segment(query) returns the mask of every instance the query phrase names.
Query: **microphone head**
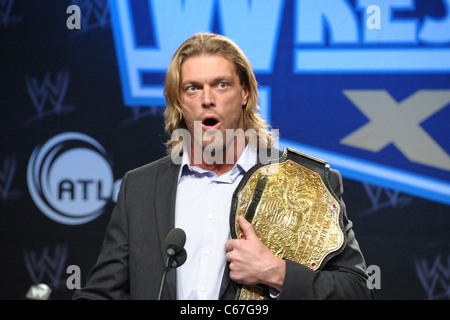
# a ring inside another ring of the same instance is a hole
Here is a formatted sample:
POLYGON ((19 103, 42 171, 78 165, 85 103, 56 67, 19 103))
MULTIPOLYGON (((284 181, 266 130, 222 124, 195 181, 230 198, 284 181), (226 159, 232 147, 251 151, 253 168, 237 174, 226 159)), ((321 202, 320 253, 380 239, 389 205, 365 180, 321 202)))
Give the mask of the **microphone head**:
POLYGON ((187 259, 187 253, 185 249, 183 249, 180 253, 173 257, 173 260, 170 267, 175 268, 179 267, 184 264, 187 259))
POLYGON ((169 256, 173 256, 176 255, 182 251, 186 241, 186 236, 185 231, 179 228, 175 228, 170 231, 166 237, 165 242, 166 251, 169 256))

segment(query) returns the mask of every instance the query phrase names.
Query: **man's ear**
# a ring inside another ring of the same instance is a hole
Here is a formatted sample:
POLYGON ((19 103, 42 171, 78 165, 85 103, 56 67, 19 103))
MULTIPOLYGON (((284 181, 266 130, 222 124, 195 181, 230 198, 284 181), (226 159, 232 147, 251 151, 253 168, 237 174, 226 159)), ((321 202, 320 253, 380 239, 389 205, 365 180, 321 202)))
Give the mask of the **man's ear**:
POLYGON ((249 96, 249 91, 245 85, 243 85, 242 88, 242 101, 241 103, 243 107, 244 110, 247 105, 249 96))

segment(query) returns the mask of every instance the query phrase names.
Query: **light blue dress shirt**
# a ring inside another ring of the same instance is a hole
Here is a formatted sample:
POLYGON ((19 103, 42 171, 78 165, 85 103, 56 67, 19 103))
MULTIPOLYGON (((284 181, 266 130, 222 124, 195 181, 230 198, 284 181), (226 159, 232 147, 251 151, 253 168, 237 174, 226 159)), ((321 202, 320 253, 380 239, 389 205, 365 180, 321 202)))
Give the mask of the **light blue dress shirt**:
POLYGON ((177 300, 218 300, 221 283, 226 262, 225 242, 230 239, 230 210, 232 195, 245 173, 255 165, 257 160, 257 150, 248 145, 235 165, 230 171, 218 176, 214 172, 201 169, 190 165, 188 154, 184 152, 178 181, 175 217, 175 226, 182 229, 186 232, 186 243, 187 259, 184 265, 176 269, 177 275, 177 300))

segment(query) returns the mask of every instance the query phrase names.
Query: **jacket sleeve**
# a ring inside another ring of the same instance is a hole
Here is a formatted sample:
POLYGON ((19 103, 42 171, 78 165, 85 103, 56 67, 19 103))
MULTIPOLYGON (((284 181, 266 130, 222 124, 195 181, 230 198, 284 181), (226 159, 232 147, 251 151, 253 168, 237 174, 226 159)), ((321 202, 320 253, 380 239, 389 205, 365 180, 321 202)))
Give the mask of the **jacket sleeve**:
POLYGON ((366 282, 368 278, 364 259, 352 228, 352 223, 348 218, 346 212, 345 205, 342 199, 343 189, 342 177, 337 170, 330 170, 330 182, 333 189, 338 198, 343 209, 343 219, 344 231, 346 234, 346 240, 344 249, 337 255, 330 259, 320 270, 316 271, 297 263, 286 260, 286 272, 284 284, 277 299, 374 299, 373 291, 369 289, 366 282))
POLYGON ((75 292, 72 299, 76 300, 119 299, 121 300, 129 298, 128 241, 128 223, 126 213, 125 203, 127 180, 127 173, 123 178, 117 202, 108 225, 100 253, 96 263, 90 271, 85 286, 75 292))

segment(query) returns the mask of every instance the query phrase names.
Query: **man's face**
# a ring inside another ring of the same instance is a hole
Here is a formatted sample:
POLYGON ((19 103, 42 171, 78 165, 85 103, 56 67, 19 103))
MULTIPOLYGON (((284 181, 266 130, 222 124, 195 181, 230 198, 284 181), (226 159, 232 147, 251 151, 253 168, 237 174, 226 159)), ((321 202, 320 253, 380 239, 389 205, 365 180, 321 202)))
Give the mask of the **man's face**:
POLYGON ((204 148, 214 142, 215 139, 213 135, 222 134, 222 141, 218 140, 212 147, 219 149, 225 148, 226 136, 226 129, 240 129, 244 130, 244 114, 242 106, 247 104, 248 95, 248 90, 240 84, 239 78, 232 63, 223 57, 218 55, 202 55, 189 58, 182 63, 181 68, 181 79, 180 92, 181 100, 187 108, 183 113, 184 120, 190 133, 194 138, 193 141, 204 148), (199 137, 197 133, 194 133, 194 121, 201 129, 202 136, 199 137))

